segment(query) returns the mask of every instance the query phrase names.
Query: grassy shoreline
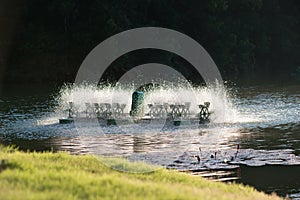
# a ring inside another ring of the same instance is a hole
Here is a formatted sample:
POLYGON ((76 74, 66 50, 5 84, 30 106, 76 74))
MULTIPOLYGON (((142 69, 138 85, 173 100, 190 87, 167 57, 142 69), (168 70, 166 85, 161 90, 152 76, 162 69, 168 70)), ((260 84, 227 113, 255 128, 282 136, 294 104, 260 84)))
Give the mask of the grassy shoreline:
MULTIPOLYGON (((281 199, 274 195, 267 195, 250 187, 237 184, 229 184, 212 182, 199 177, 174 171, 163 169, 157 170, 151 173, 139 173, 133 174, 120 172, 107 167, 100 162, 97 158, 91 155, 84 155, 76 156, 61 152, 59 153, 46 152, 42 153, 31 152, 22 152, 9 147, 0 147, 0 199, 6 200, 13 199, 117 199, 221 199, 281 199)), ((129 163, 127 167, 134 165, 129 163)))

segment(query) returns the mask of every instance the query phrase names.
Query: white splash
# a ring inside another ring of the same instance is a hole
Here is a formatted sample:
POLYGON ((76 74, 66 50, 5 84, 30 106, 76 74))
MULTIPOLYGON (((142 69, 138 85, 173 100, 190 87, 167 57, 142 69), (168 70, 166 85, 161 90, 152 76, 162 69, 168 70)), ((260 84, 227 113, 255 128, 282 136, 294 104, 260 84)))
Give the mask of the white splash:
MULTIPOLYGON (((232 96, 224 86, 220 84, 216 86, 200 87, 193 87, 188 83, 183 82, 178 84, 164 83, 157 87, 149 89, 145 92, 144 103, 144 109, 146 113, 149 111, 148 104, 158 103, 160 104, 167 103, 169 104, 191 102, 190 112, 196 115, 200 110, 198 105, 206 102, 210 102, 210 107, 209 109, 212 113, 211 117, 211 122, 216 123, 236 123, 253 122, 258 119, 248 115, 242 116, 232 101, 232 96)), ((59 105, 56 111, 59 114, 68 109, 68 102, 74 102, 75 106, 78 111, 84 111, 86 108, 84 103, 115 103, 126 104, 124 112, 129 114, 131 106, 132 94, 136 89, 135 84, 125 85, 117 84, 114 86, 110 85, 106 86, 100 86, 85 84, 80 85, 70 85, 62 87, 60 91, 60 94, 57 99, 59 105)))

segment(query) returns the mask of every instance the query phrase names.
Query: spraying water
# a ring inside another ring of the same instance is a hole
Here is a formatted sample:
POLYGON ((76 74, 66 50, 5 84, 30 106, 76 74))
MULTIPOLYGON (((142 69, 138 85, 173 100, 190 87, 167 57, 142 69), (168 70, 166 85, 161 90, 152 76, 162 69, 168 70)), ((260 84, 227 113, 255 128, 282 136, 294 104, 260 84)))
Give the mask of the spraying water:
MULTIPOLYGON (((154 88, 146 89, 144 101, 144 112, 149 112, 148 104, 162 104, 166 103, 171 104, 191 102, 190 113, 195 115, 200 112, 198 105, 206 102, 210 102, 210 110, 212 113, 210 121, 212 123, 236 123, 254 120, 248 117, 242 117, 234 105, 231 99, 231 96, 224 86, 218 85, 215 87, 210 86, 206 87, 191 87, 190 84, 182 82, 178 84, 166 83, 165 82, 154 88)), ((124 111, 125 113, 129 113, 132 99, 131 98, 132 93, 136 90, 135 84, 125 85, 118 84, 115 86, 110 86, 112 85, 98 87, 94 85, 83 84, 76 86, 63 86, 57 99, 59 106, 56 110, 57 113, 61 113, 69 108, 68 102, 74 102, 78 111, 83 113, 86 108, 85 103, 113 103, 126 104, 124 111)))

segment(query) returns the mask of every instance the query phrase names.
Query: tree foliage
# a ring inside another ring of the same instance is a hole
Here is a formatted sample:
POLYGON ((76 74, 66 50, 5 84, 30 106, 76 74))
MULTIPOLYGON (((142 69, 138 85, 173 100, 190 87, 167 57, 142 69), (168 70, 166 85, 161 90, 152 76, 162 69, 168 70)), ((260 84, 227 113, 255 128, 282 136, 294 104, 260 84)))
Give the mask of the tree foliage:
MULTIPOLYGON (((18 71, 21 64, 35 76, 37 71, 54 71, 55 77, 61 81, 72 81, 81 62, 90 50, 102 41, 112 35, 132 28, 148 26, 164 27, 177 30, 190 36, 200 43, 211 55, 224 75, 229 77, 252 73, 271 74, 276 72, 289 74, 300 63, 300 59, 298 51, 300 47, 300 3, 296 0, 209 0, 186 1, 168 0, 163 1, 155 0, 54 0, 48 1, 32 0, 27 3, 22 26, 20 27, 15 40, 15 49, 12 57, 17 58, 11 61, 12 72, 18 71), (37 61, 39 57, 46 62, 37 61)), ((128 56, 116 64, 120 68, 124 65, 133 65, 137 59, 128 56)), ((166 54, 165 59, 168 64, 172 64, 174 56, 166 54)), ((50 75, 44 74, 45 78, 53 79, 50 75)), ((137 62, 143 62, 143 57, 137 62)), ((119 73, 115 68, 114 73, 119 73)))

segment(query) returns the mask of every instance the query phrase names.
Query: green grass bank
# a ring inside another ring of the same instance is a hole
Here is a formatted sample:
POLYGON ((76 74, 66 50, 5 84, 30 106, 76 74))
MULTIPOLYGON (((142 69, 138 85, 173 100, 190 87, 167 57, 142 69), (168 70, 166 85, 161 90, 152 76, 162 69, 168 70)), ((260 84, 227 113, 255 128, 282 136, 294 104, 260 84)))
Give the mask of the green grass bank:
MULTIPOLYGON (((274 195, 267 195, 257 191, 250 187, 237 184, 228 184, 209 181, 199 177, 174 171, 163 169, 157 170, 151 173, 123 173, 112 169, 102 164, 96 157, 89 155, 76 156, 65 153, 54 153, 50 152, 40 153, 36 153, 22 152, 9 147, 0 147, 0 200, 19 199, 73 199, 128 199, 132 200, 137 199, 240 199, 256 199, 260 200, 265 199, 280 199, 274 195)), ((126 166, 129 168, 135 165, 130 163, 126 166)), ((140 167, 150 167, 145 164, 140 167)))

